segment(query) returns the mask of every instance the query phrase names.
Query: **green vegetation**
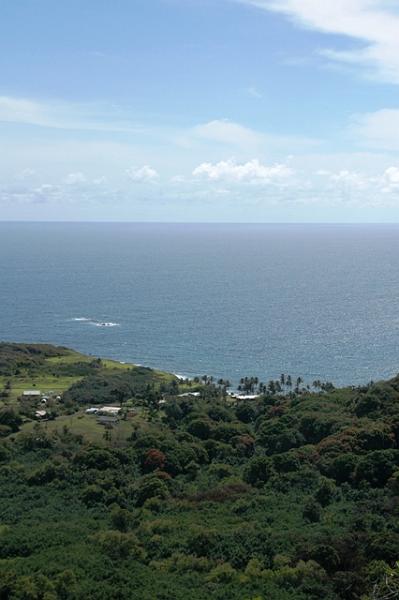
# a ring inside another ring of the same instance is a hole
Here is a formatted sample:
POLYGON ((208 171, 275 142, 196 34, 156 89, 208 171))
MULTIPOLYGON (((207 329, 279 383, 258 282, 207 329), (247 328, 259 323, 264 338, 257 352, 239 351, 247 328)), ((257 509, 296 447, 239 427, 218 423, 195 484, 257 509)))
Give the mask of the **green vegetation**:
POLYGON ((355 388, 334 389, 332 385, 315 381, 311 388, 285 375, 266 385, 254 378, 242 378, 241 391, 261 394, 253 400, 235 400, 225 394, 229 383, 207 377, 182 383, 173 376, 148 369, 86 357, 66 349, 37 345, 0 344, 0 386, 3 404, 0 410, 0 600, 187 600, 340 600, 379 600, 399 597, 399 410, 399 378, 355 388), (105 405, 120 407, 120 416, 102 423, 85 409, 105 405), (42 398, 21 398, 24 389, 39 389, 45 396, 45 418, 36 415, 37 407, 43 407, 42 398))

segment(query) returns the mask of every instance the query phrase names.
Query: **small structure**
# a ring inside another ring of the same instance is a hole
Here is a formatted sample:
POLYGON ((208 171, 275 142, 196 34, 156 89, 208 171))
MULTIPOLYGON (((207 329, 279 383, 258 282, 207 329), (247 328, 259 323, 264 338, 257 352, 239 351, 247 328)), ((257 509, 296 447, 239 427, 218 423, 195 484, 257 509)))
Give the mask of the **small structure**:
POLYGON ((44 419, 47 415, 47 411, 45 410, 37 410, 35 413, 35 417, 38 419, 44 419))
POLYGON ((24 399, 36 399, 36 400, 41 396, 41 392, 38 390, 25 390, 22 395, 24 399))
POLYGON ((201 393, 199 392, 187 392, 185 393, 180 394, 177 396, 182 398, 186 397, 200 397, 201 395, 201 393))
POLYGON ((257 394, 244 394, 234 393, 230 393, 229 396, 234 399, 237 400, 254 400, 259 398, 261 396, 257 394))
POLYGON ((97 414, 99 410, 99 409, 95 407, 92 407, 85 410, 86 415, 87 414, 97 414))
POLYGON ((105 406, 100 408, 99 407, 98 413, 105 416, 116 416, 121 412, 121 408, 120 407, 112 406, 105 406))

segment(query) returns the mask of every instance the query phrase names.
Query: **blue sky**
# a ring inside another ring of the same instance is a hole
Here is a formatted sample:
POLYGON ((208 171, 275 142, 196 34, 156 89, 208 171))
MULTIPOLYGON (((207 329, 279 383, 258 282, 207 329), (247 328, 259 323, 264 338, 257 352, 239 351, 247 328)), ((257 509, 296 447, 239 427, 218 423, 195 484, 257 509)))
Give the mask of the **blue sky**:
POLYGON ((80 220, 286 222, 306 221, 361 222, 399 221, 399 0, 168 0, 70 0, 56 3, 52 0, 3 0, 0 32, 0 220, 80 220))

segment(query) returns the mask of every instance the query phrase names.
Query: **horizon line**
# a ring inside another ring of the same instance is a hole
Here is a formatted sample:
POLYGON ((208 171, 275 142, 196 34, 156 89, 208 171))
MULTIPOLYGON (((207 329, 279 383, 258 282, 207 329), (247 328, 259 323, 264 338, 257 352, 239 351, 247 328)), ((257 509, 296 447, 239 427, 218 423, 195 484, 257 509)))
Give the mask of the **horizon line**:
POLYGON ((0 224, 72 224, 76 225, 81 224, 121 224, 144 225, 399 225, 399 221, 143 221, 121 220, 22 220, 18 219, 4 220, 0 219, 0 224))

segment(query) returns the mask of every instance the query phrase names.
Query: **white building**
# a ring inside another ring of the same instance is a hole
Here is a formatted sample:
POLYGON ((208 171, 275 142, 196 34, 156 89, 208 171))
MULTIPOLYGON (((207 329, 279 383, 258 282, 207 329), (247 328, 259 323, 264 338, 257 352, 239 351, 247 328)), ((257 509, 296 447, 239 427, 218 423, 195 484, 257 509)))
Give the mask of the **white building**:
POLYGON ((121 409, 120 407, 110 406, 105 406, 100 408, 99 408, 98 412, 101 414, 110 416, 114 416, 118 415, 121 411, 121 409))
POLYGON ((37 399, 41 396, 41 392, 38 390, 25 390, 22 395, 24 399, 37 399))

